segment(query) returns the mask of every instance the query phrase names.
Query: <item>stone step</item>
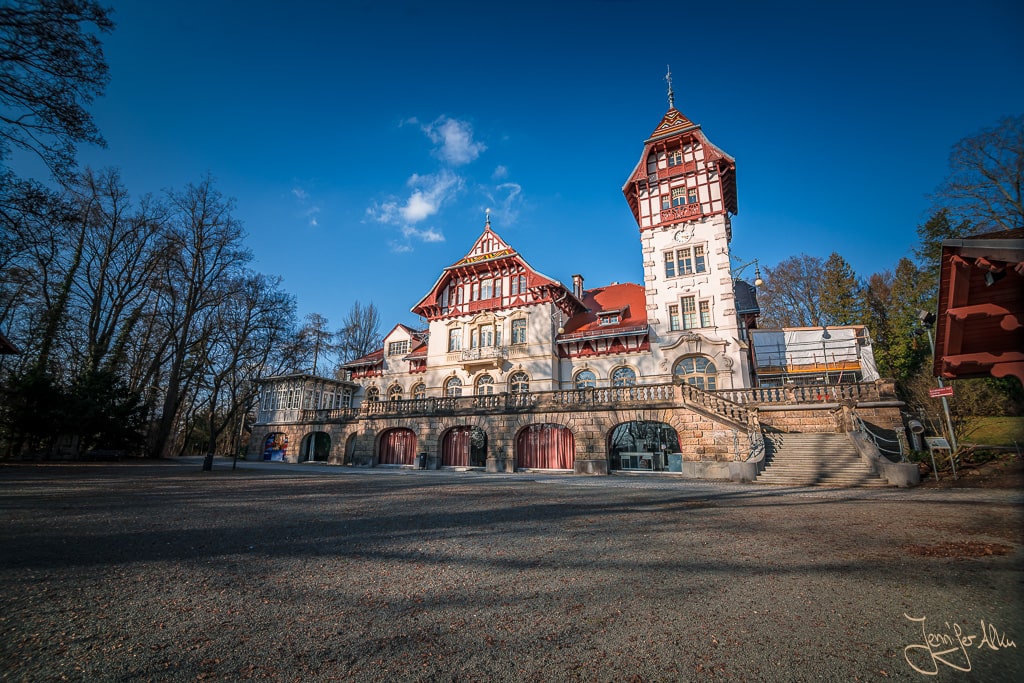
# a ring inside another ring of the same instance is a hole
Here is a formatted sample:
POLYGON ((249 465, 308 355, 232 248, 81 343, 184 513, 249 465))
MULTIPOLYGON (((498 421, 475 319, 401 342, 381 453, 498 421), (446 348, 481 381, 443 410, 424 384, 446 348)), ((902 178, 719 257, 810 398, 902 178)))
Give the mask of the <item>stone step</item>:
POLYGON ((768 454, 768 463, 764 471, 758 475, 755 482, 774 485, 852 487, 883 487, 888 485, 886 481, 876 474, 861 459, 857 450, 844 434, 804 434, 794 433, 774 434, 766 435, 766 450, 768 454))

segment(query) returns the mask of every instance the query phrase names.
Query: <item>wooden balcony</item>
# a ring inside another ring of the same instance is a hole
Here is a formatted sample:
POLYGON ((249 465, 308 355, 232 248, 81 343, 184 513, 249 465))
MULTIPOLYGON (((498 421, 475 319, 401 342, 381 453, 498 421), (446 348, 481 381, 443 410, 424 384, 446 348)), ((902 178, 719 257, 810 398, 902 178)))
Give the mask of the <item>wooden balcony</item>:
POLYGON ((664 208, 660 210, 659 224, 672 223, 684 220, 700 218, 702 213, 700 202, 673 207, 666 209, 664 208))

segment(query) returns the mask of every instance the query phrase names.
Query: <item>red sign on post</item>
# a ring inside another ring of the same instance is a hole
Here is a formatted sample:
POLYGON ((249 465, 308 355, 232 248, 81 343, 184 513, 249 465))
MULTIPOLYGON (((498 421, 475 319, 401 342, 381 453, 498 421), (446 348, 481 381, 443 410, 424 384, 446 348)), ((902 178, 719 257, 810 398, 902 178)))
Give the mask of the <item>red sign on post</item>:
POLYGON ((947 386, 945 387, 933 388, 929 390, 929 396, 932 398, 946 397, 953 396, 953 386, 947 386))

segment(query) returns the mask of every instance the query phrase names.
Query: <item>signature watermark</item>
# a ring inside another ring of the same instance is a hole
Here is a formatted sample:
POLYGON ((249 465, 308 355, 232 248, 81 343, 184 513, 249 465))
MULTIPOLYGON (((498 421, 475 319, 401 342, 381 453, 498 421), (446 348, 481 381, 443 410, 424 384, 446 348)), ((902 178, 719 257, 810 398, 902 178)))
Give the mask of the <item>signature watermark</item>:
POLYGON ((994 625, 981 620, 977 631, 968 629, 957 623, 944 622, 937 630, 929 630, 925 617, 913 617, 904 613, 906 619, 920 624, 922 642, 908 645, 904 649, 904 656, 908 664, 917 672, 926 675, 936 675, 943 666, 962 672, 972 671, 971 654, 980 651, 997 651, 1017 647, 1016 643, 994 625))

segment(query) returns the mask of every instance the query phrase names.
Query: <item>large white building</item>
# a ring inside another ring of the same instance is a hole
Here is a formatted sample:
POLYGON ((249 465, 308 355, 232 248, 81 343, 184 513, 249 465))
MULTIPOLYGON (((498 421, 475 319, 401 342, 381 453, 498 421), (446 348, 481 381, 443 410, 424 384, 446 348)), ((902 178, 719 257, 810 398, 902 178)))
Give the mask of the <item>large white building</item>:
MULTIPOLYGON (((568 286, 538 271, 486 221, 483 230, 464 257, 444 268, 411 311, 427 321, 425 330, 396 324, 377 351, 345 365, 345 380, 297 376, 266 379, 251 456, 295 460, 316 459, 360 465, 412 465, 420 453, 434 466, 486 466, 493 471, 533 468, 599 473, 617 469, 684 470, 687 462, 694 476, 736 476, 725 463, 745 462, 761 441, 761 419, 749 407, 763 400, 794 400, 794 396, 754 394, 748 331, 756 326, 757 307, 754 286, 734 277, 730 256, 733 215, 737 213, 735 159, 710 142, 702 130, 674 107, 670 88, 669 109, 643 144, 641 155, 622 190, 635 218, 645 281, 588 287, 578 274, 568 286)), ((820 416, 822 430, 841 431, 832 414, 820 416)))

